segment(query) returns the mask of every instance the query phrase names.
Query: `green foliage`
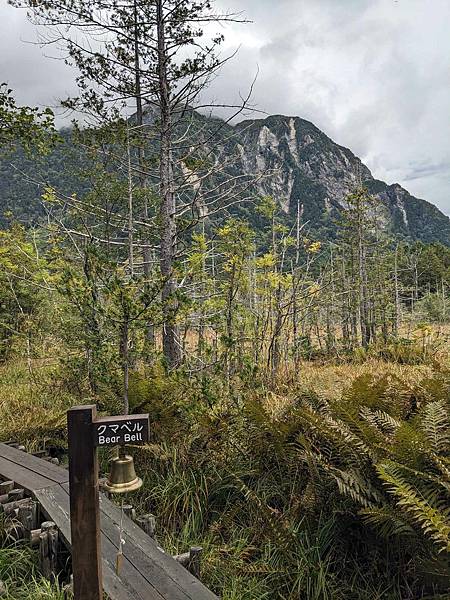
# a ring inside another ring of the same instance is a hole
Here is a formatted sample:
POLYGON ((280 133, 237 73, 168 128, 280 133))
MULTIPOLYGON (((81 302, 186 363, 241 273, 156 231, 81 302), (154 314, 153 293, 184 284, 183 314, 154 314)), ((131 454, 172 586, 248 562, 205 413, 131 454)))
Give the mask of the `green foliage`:
MULTIPOLYGON (((161 6, 170 56, 168 61, 154 44, 156 5, 150 2, 103 3, 84 0, 64 0, 57 5, 32 3, 36 15, 63 23, 79 9, 79 26, 105 33, 105 42, 93 55, 88 40, 64 39, 69 58, 80 70, 80 96, 65 103, 68 108, 83 108, 103 122, 99 128, 62 132, 65 143, 53 148, 52 112, 17 107, 9 91, 0 85, 0 151, 13 155, 0 164, 3 225, 16 216, 31 223, 47 212, 48 228, 32 232, 15 225, 0 234, 0 434, 18 436, 31 446, 52 436, 64 443, 64 413, 69 403, 95 401, 100 410, 150 412, 151 442, 134 455, 145 485, 136 496, 143 511, 157 514, 160 540, 169 552, 180 552, 190 545, 205 546, 204 579, 222 598, 257 600, 420 598, 448 593, 450 455, 448 371, 437 363, 445 337, 417 319, 443 324, 447 321, 450 250, 439 244, 405 243, 389 238, 382 223, 391 221, 394 233, 448 242, 449 223, 444 214, 411 197, 406 204, 409 228, 397 209, 399 188, 370 180, 351 192, 343 205, 319 182, 337 151, 352 173, 370 177, 350 152, 336 146, 311 124, 297 119, 293 128, 302 141, 301 170, 286 139, 292 139, 292 122, 276 116, 264 121, 289 169, 289 197, 257 196, 269 181, 253 182, 232 163, 244 164, 253 138, 260 138, 261 124, 249 122, 242 128, 202 116, 189 108, 180 116, 176 106, 189 106, 222 62, 213 52, 223 36, 201 43, 202 31, 193 24, 214 20, 209 3, 167 1, 161 6), (290 388, 286 379, 301 376, 301 359, 330 360, 360 362, 373 358, 421 367, 426 375, 418 384, 396 376, 359 375, 338 398, 290 388), (141 89, 153 95, 156 72, 168 94, 156 94, 156 109, 141 115, 141 89), (120 106, 126 99, 138 102, 136 118, 123 119, 120 106), (167 375, 160 354, 161 340, 168 364, 179 365, 169 354, 183 356, 182 366, 167 375), (285 402, 270 404, 278 385, 286 395, 285 402), (38 161, 29 157, 32 147, 44 154, 38 161), (111 21, 121 36, 110 38, 111 21), (402 330, 416 323, 411 336, 402 330), (290 198, 302 198, 294 208, 290 198)), ((22 548, 7 548, 0 556, 0 574, 15 598, 60 598, 60 590, 36 580, 32 556, 22 548)), ((258 141, 258 151, 268 173, 280 167, 258 141)), ((337 168, 331 179, 344 176, 337 168)))
POLYGON ((23 107, 18 107, 12 95, 12 90, 7 88, 6 84, 2 83, 0 86, 0 153, 11 152, 19 143, 25 150, 29 151, 33 148, 41 152, 46 152, 51 144, 55 139, 55 131, 53 125, 53 113, 49 107, 41 111, 37 108, 23 107))
MULTIPOLYGON (((0 183, 1 197, 0 212, 13 211, 15 219, 28 223, 44 215, 40 205, 41 187, 32 181, 48 182, 62 193, 69 196, 74 192, 81 196, 86 189, 86 179, 82 174, 83 170, 90 170, 90 160, 86 152, 74 147, 71 132, 65 131, 59 132, 65 143, 56 146, 48 157, 34 157, 30 161, 21 151, 14 153, 13 160, 0 161, 0 183), (31 181, 23 177, 22 172, 30 175, 31 181)), ((335 240, 339 232, 337 224, 340 213, 337 207, 341 199, 328 201, 329 192, 320 182, 319 174, 316 170, 323 161, 331 167, 334 159, 341 160, 343 151, 352 164, 356 159, 352 153, 338 146, 312 124, 301 119, 296 119, 297 135, 314 141, 303 147, 301 157, 305 167, 300 169, 297 164, 290 164, 291 155, 288 151, 281 168, 294 168, 292 198, 301 198, 304 206, 303 222, 307 223, 314 237, 323 240, 335 240)), ((422 200, 415 198, 402 190, 408 221, 408 228, 404 223, 402 214, 398 208, 395 186, 388 186, 383 182, 369 179, 363 182, 371 194, 383 195, 390 214, 391 232, 403 240, 422 240, 424 244, 439 246, 435 242, 439 239, 445 252, 450 242, 450 233, 449 219, 434 206, 422 200)), ((247 121, 241 126, 233 127, 213 117, 206 117, 197 113, 194 120, 196 129, 201 136, 200 144, 205 144, 207 158, 214 152, 216 146, 225 146, 227 157, 231 158, 229 170, 232 177, 242 178, 244 174, 233 157, 237 154, 239 146, 246 148, 248 159, 253 160, 259 151, 256 143, 261 127, 261 121, 247 121)), ((232 214, 249 221, 259 235, 265 225, 253 203, 243 202, 229 208, 232 214)), ((287 119, 278 116, 267 118, 267 124, 282 140, 286 134, 287 119)), ((211 168, 206 159, 190 157, 185 159, 189 168, 200 174, 211 168)), ((282 220, 291 232, 295 225, 296 211, 292 203, 288 214, 282 214, 282 220)), ((421 285, 427 280, 434 289, 437 280, 434 276, 419 269, 421 285)), ((280 168, 267 152, 267 172, 280 168)), ((148 151, 149 159, 154 160, 155 148, 153 144, 148 151)), ((424 255, 422 264, 435 266, 435 261, 427 262, 424 255)), ((104 81, 105 72, 102 68, 97 74, 104 81)), ((89 84, 86 90, 87 98, 93 89, 89 84)), ((144 135, 147 139, 151 137, 146 126, 144 135)), ((245 186, 243 195, 247 200, 248 192, 245 186)), ((115 171, 120 174, 120 166, 114 166, 115 171)), ((282 172, 288 181, 288 171, 282 172)), ((3 227, 7 221, 2 219, 0 223, 3 227)), ((335 181, 341 180, 338 173, 335 181)), ((348 170, 352 173, 354 165, 348 170)), ((403 272, 404 277, 411 277, 403 272)))
MULTIPOLYGON (((264 390, 253 377, 250 386, 241 389, 238 405, 223 398, 220 382, 211 381, 212 397, 200 393, 204 386, 192 376, 184 387, 182 375, 172 382, 166 394, 166 409, 150 445, 135 454, 139 472, 145 474, 145 486, 138 495, 141 509, 158 515, 158 540, 174 554, 196 544, 204 546, 203 581, 224 598, 244 599, 345 598, 366 599, 420 597, 437 598, 447 592, 448 564, 444 558, 449 542, 449 480, 448 391, 450 383, 447 372, 438 372, 412 385, 397 377, 361 376, 355 380, 338 400, 328 400, 311 393, 301 392, 296 401, 274 415, 263 398, 264 390)), ((156 394, 137 381, 132 387, 153 406, 154 397, 164 393, 156 382, 156 394)))
POLYGON ((7 600, 64 600, 65 596, 61 587, 57 584, 52 584, 38 574, 36 562, 36 555, 29 548, 17 545, 18 546, 0 547, 0 579, 6 587, 6 593, 1 596, 7 600))
POLYGON ((42 314, 40 310, 45 301, 44 291, 48 290, 46 262, 40 258, 36 245, 36 240, 32 241, 26 234, 25 230, 19 226, 15 226, 9 231, 0 232, 0 361, 7 357, 14 340, 18 338, 24 338, 30 341, 42 327, 43 323, 42 314))
POLYGON ((441 293, 428 293, 415 304, 415 315, 423 321, 435 323, 444 323, 450 321, 450 299, 441 293))
POLYGON ((448 465, 450 450, 448 401, 428 401, 415 390, 403 395, 397 395, 399 381, 377 380, 367 377, 356 379, 342 400, 332 403, 321 403, 320 409, 312 411, 310 403, 302 402, 305 412, 299 412, 299 417, 307 423, 316 439, 315 446, 325 448, 320 452, 314 452, 314 461, 326 475, 335 479, 339 492, 364 508, 360 512, 372 526, 379 526, 382 534, 398 540, 405 538, 405 548, 415 546, 417 554, 414 559, 429 557, 450 549, 450 537, 448 465))
MULTIPOLYGON (((426 536, 432 540, 439 552, 445 551, 450 552, 450 526, 448 502, 448 498, 443 497, 439 503, 435 499, 439 491, 438 485, 426 487, 419 489, 408 481, 401 466, 393 462, 386 462, 380 464, 377 468, 380 478, 386 485, 388 492, 396 497, 397 506, 401 509, 405 510, 406 514, 414 524, 420 526, 426 536)), ((371 518, 373 524, 375 519, 371 518)))
POLYGON ((406 338, 399 338, 390 340, 385 343, 380 343, 372 345, 368 350, 364 357, 371 356, 376 356, 382 358, 387 361, 399 364, 407 364, 411 365, 418 364, 423 364, 432 359, 434 354, 439 350, 439 344, 434 340, 428 340, 424 338, 422 342, 406 338))

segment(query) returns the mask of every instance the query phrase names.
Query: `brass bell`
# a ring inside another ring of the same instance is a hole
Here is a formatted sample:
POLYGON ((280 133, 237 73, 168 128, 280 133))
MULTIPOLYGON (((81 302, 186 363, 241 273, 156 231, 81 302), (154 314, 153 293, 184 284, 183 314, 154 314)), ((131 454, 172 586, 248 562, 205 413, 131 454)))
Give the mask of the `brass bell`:
POLYGON ((111 469, 107 481, 103 484, 104 489, 110 493, 123 493, 135 491, 142 486, 142 479, 136 476, 133 457, 126 454, 124 448, 120 446, 119 455, 111 459, 111 469))

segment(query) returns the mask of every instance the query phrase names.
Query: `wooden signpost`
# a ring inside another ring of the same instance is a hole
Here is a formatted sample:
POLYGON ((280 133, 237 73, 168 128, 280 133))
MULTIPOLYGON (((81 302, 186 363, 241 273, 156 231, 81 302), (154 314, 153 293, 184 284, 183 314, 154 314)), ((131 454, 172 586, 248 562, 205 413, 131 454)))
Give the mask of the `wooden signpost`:
POLYGON ((67 415, 68 421, 69 470, 71 535, 74 600, 103 600, 101 562, 99 492, 97 447, 102 446, 147 443, 149 433, 149 415, 126 415, 111 417, 97 417, 95 404, 70 408, 67 415))

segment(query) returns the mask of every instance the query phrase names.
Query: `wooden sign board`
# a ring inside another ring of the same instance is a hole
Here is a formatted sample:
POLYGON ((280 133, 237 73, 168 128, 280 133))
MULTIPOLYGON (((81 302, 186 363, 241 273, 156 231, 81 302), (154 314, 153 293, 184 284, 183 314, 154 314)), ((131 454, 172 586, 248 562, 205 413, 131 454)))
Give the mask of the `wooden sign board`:
POLYGON ((95 447, 112 445, 137 444, 145 444, 149 438, 149 414, 144 415, 128 415, 108 417, 99 417, 93 421, 93 442, 95 447))
POLYGON ((100 533, 100 518, 97 447, 102 446, 147 443, 149 436, 149 415, 126 415, 110 417, 97 417, 96 405, 86 405, 71 408, 67 414, 68 428, 70 507, 74 600, 102 600, 103 596, 100 533))

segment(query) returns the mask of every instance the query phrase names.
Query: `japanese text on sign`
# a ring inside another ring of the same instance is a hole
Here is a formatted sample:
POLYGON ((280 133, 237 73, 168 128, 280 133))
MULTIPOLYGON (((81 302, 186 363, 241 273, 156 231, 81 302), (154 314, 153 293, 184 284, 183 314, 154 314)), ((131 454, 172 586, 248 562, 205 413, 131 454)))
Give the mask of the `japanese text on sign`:
POLYGON ((93 422, 94 428, 94 445, 99 446, 110 445, 133 444, 143 444, 148 441, 149 431, 149 420, 148 415, 126 415, 128 416, 101 418, 93 422))

